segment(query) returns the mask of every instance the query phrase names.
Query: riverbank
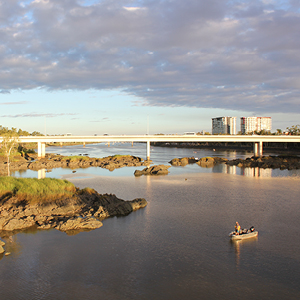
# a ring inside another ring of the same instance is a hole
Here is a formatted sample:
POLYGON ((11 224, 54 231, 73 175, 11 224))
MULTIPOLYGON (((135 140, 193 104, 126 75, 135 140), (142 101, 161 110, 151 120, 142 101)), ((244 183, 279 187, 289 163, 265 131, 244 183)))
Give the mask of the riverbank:
POLYGON ((47 178, 38 180, 33 178, 19 179, 11 177, 0 177, 0 230, 11 231, 21 231, 33 227, 40 229, 55 229, 70 233, 78 232, 81 230, 90 230, 98 228, 102 226, 101 220, 115 216, 124 216, 147 205, 147 201, 140 197, 130 201, 125 201, 116 197, 114 194, 100 194, 93 189, 89 188, 85 188, 81 189, 77 188, 71 183, 65 180, 47 178))
MULTIPOLYGON (((251 143, 193 143, 167 143, 155 142, 151 144, 156 147, 179 148, 186 148, 205 149, 223 151, 246 151, 253 152, 253 144, 251 143)), ((263 148, 264 152, 269 152, 281 154, 292 155, 300 155, 300 148, 292 143, 278 144, 280 143, 264 143, 263 148)))

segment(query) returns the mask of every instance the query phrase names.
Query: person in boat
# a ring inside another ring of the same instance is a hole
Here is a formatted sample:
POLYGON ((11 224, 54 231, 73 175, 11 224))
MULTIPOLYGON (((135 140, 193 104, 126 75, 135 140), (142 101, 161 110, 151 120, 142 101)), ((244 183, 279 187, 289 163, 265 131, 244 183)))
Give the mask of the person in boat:
POLYGON ((238 222, 236 222, 235 227, 235 231, 238 236, 240 233, 240 228, 241 228, 238 222))

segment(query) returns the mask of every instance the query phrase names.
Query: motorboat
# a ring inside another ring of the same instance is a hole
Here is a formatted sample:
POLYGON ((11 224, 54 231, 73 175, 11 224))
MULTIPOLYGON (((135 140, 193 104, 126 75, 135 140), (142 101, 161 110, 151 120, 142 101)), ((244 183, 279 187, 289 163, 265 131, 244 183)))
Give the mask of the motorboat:
POLYGON ((258 235, 258 231, 255 231, 254 227, 253 226, 249 229, 244 229, 240 230, 239 234, 238 235, 236 231, 232 231, 229 235, 229 236, 231 239, 232 240, 240 240, 247 239, 255 237, 259 236, 258 235))

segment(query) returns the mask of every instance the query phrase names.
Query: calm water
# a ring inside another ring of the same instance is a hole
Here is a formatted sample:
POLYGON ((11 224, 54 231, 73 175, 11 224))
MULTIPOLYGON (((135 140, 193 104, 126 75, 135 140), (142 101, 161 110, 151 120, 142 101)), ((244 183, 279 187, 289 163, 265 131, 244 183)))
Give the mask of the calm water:
MULTIPOLYGON (((130 143, 119 143, 113 144, 109 147, 103 143, 101 144, 87 144, 84 148, 82 145, 61 147, 59 146, 48 147, 46 150, 47 153, 54 153, 64 155, 87 155, 91 157, 105 157, 116 154, 125 155, 134 155, 146 159, 146 147, 145 143, 134 143, 133 147, 130 143)), ((231 160, 239 158, 245 158, 253 156, 253 152, 249 151, 214 151, 207 149, 194 149, 159 147, 151 147, 151 159, 154 164, 163 164, 168 165, 173 158, 188 157, 193 157, 198 158, 210 156, 211 157, 223 157, 231 160)), ((254 177, 300 176, 300 170, 285 171, 267 169, 249 168, 243 169, 233 166, 221 165, 217 165, 213 167, 205 168, 200 167, 196 164, 180 167, 173 167, 169 169, 171 175, 190 173, 226 173, 254 177)), ((132 176, 135 170, 145 168, 143 167, 130 167, 117 169, 112 172, 108 170, 97 167, 90 167, 92 168, 74 170, 84 176, 88 175, 119 176, 132 176)), ((73 170, 60 168, 50 170, 46 170, 46 177, 50 177, 59 178, 64 175, 72 174, 73 170)), ((38 171, 25 170, 21 172, 12 172, 12 176, 19 177, 38 177, 38 171)), ((272 155, 274 154, 265 152, 264 155, 272 155)))
MULTIPOLYGON (((300 205, 299 196, 300 189, 298 176, 266 177, 238 176, 242 173, 227 174, 211 171, 203 173, 197 165, 199 172, 186 167, 166 176, 137 178, 123 174, 106 176, 85 170, 61 175, 82 188, 88 186, 94 188, 101 193, 113 193, 124 200, 145 197, 149 206, 125 217, 106 219, 100 229, 69 236, 56 230, 22 233, 6 238, 6 250, 12 253, 8 256, 3 256, 0 262, 0 283, 1 299, 266 299, 300 299, 300 234, 298 229, 300 205), (228 234, 233 228, 235 221, 239 221, 242 227, 255 226, 260 233, 257 239, 235 243, 229 241, 228 234)), ((175 157, 192 156, 183 149, 173 149, 172 157, 167 156, 163 164, 175 157)), ((156 151, 166 151, 154 148, 152 160, 156 151)), ((157 160, 163 160, 163 156, 157 155, 157 160)), ((248 155, 242 153, 233 155, 248 155)))

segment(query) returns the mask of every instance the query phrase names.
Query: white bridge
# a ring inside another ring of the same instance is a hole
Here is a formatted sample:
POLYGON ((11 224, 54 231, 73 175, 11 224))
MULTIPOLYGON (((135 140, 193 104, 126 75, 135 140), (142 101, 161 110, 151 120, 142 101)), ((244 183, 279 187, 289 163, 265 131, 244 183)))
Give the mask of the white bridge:
MULTIPOLYGON (((22 136, 18 137, 19 143, 38 143, 38 157, 41 158, 45 157, 46 147, 45 148, 46 143, 68 143, 73 142, 85 144, 86 143, 98 143, 103 142, 107 143, 118 142, 144 142, 147 144, 146 153, 147 160, 150 160, 150 143, 153 142, 209 142, 220 142, 224 143, 231 142, 249 142, 253 143, 254 156, 262 156, 263 152, 263 142, 274 142, 287 143, 291 142, 298 143, 300 142, 300 136, 272 135, 117 135, 111 136, 105 135, 103 136, 22 136)), ((0 137, 0 144, 2 140, 2 137, 0 137)))

